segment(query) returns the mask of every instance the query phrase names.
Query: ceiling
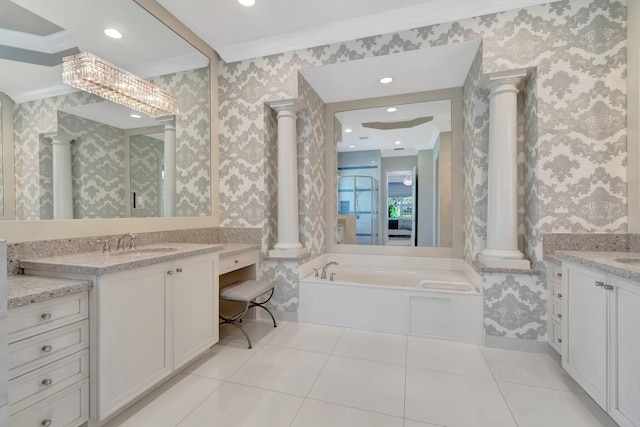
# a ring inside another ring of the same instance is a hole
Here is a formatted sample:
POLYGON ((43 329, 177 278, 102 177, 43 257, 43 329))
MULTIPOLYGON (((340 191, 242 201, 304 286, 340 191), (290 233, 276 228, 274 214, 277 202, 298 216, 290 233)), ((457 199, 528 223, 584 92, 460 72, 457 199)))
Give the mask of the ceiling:
POLYGON ((552 2, 553 0, 349 0, 257 0, 253 7, 242 6, 235 0, 156 0, 218 52, 225 62, 230 62, 350 40, 478 16, 496 12, 552 2))

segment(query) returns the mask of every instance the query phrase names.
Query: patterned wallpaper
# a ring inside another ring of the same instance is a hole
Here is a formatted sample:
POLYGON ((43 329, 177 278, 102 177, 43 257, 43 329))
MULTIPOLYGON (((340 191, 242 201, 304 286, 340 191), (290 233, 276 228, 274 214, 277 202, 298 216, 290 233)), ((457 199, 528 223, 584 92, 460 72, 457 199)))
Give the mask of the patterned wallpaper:
POLYGON ((136 196, 141 195, 144 199, 144 208, 137 205, 135 210, 132 205, 131 214, 132 217, 156 217, 161 215, 162 197, 161 178, 164 156, 164 145, 163 141, 157 139, 146 135, 133 135, 129 138, 130 146, 130 167, 131 193, 129 197, 135 192, 136 196))
MULTIPOLYGON (((173 93, 178 99, 179 114, 176 121, 177 154, 177 216, 201 216, 210 215, 210 182, 209 178, 210 162, 210 108, 207 94, 209 90, 209 69, 205 68, 158 77, 150 80, 173 93)), ((40 134, 59 131, 57 111, 82 105, 102 102, 102 98, 83 92, 75 92, 70 94, 27 102, 15 106, 14 115, 16 186, 16 215, 18 219, 32 220, 40 218, 40 138, 40 134)), ((117 212, 121 209, 110 202, 108 207, 104 206, 111 216, 123 216, 117 212)), ((90 213, 98 208, 99 202, 92 201, 87 209, 90 213)), ((83 207, 75 206, 73 210, 80 209, 82 215, 88 214, 83 207)), ((119 191, 111 186, 108 191, 112 193, 119 191)), ((123 198, 119 203, 124 206, 123 198)), ((112 173, 111 169, 105 173, 112 173)))

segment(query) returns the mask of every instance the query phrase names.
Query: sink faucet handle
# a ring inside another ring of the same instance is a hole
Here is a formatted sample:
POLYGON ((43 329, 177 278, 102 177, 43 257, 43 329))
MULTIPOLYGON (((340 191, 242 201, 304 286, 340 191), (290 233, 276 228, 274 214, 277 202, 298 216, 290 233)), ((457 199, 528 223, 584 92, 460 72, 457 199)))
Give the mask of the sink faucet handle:
POLYGON ((314 275, 315 278, 319 278, 319 270, 321 269, 317 268, 313 268, 315 274, 314 275))
POLYGON ((334 281, 334 276, 337 274, 335 273, 330 273, 330 277, 329 281, 334 281))
POLYGON ((130 238, 130 249, 136 249, 136 235, 132 233, 129 234, 130 238))
POLYGON ((103 244, 103 252, 104 254, 108 254, 110 250, 109 242, 108 239, 103 240, 99 239, 95 241, 98 243, 103 244))

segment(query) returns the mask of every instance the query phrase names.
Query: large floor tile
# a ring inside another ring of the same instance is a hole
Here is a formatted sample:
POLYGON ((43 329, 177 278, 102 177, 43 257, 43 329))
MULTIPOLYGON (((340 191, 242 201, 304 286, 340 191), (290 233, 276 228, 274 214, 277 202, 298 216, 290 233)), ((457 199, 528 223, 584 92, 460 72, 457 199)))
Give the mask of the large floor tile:
POLYGON ((487 362, 497 381, 503 381, 568 391, 583 392, 583 390, 551 356, 544 354, 499 349, 482 347, 481 350, 487 362))
POLYGON ((519 427, 566 427, 570 426, 589 427, 613 427, 617 425, 586 394, 551 389, 504 382, 500 382, 499 386, 517 422, 519 427))
POLYGON ((387 334, 360 330, 346 329, 340 338, 332 354, 387 363, 402 364, 406 364, 406 351, 407 337, 403 335, 387 334))
POLYGON ((223 384, 221 381, 207 378, 181 374, 145 398, 140 402, 116 418, 106 426, 111 427, 138 427, 143 426, 166 427, 174 427, 201 403, 223 384))
POLYGON ((396 417, 339 405, 307 399, 303 404, 291 427, 399 427, 403 427, 403 419, 396 417))
POLYGON ((224 342, 216 344, 209 352, 192 364, 186 367, 183 372, 215 379, 226 380, 234 373, 248 360, 252 357, 262 348, 262 344, 255 344, 252 349, 248 349, 245 343, 239 341, 225 340, 224 342))
POLYGON ((515 427, 516 424, 494 380, 446 373, 416 368, 407 368, 406 405, 405 418, 422 421, 449 427, 515 427))
POLYGON ((417 421, 405 419, 404 423, 404 427, 444 427, 433 424, 425 423, 417 421))
POLYGON ((319 376, 309 395, 310 398, 401 417, 404 411, 404 397, 405 367, 403 366, 336 356, 331 356, 319 376))
POLYGON ((269 341, 269 345, 274 345, 305 350, 327 353, 331 353, 343 332, 343 328, 331 326, 303 323, 293 323, 269 341))
POLYGON ((300 396, 306 396, 314 383, 329 355, 319 353, 268 345, 265 345, 255 356, 246 362, 235 374, 230 377, 229 381, 242 384, 300 396))
POLYGON ((276 427, 289 426, 304 400, 300 397, 229 383, 225 383, 222 387, 203 402, 184 420, 177 427, 207 427, 212 426, 247 427, 276 427))
POLYGON ((492 375, 477 345, 452 341, 443 340, 419 337, 408 337, 407 356, 407 366, 420 368, 456 374, 466 375, 484 378, 492 378, 492 375))
MULTIPOLYGON (((244 331, 248 334, 252 344, 264 344, 269 342, 272 338, 276 336, 288 327, 289 323, 284 321, 278 322, 278 326, 274 328, 272 321, 247 319, 241 324, 244 331)), ((221 341, 225 341, 232 340, 240 342, 247 343, 245 336, 234 326, 227 324, 220 326, 220 337, 221 341)))

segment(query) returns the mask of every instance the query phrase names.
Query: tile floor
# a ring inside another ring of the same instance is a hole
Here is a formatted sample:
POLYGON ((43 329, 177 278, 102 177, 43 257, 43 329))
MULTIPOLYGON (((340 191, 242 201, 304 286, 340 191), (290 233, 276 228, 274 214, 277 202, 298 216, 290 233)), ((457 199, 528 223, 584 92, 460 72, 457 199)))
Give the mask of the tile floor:
POLYGON ((281 322, 276 329, 269 322, 245 321, 245 328, 254 341, 254 349, 248 350, 243 335, 228 325, 221 329, 222 340, 209 353, 155 392, 111 422, 108 427, 382 427, 495 427, 508 426, 531 427, 590 427, 615 425, 562 369, 554 359, 547 355, 518 352, 420 337, 393 335, 310 324, 281 322))

